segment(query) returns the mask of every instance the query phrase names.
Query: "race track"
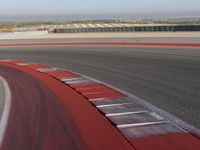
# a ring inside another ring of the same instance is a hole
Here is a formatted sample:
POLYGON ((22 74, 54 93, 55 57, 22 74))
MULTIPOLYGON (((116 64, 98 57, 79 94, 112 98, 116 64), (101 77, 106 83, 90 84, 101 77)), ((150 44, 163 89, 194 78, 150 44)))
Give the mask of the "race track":
MULTIPOLYGON (((0 73, 2 78, 6 80, 12 93, 9 99, 10 103, 9 115, 6 116, 6 123, 1 124, 1 129, 6 129, 4 133, 0 135, 3 139, 0 143, 0 150, 25 150, 29 149, 38 150, 64 150, 68 149, 72 150, 83 149, 128 149, 135 149, 127 141, 123 135, 102 115, 82 96, 68 86, 46 74, 23 67, 18 66, 11 63, 4 63, 0 62, 0 73)), ((71 73, 53 74, 58 77, 67 75, 72 77, 79 76, 71 73)), ((183 134, 184 138, 187 135, 187 139, 191 139, 200 146, 195 138, 190 135, 183 134)), ((6 93, 9 89, 5 89, 6 93)), ((181 133, 179 137, 183 137, 181 133)), ((7 103, 7 98, 4 102, 7 103)))
POLYGON ((200 129, 200 114, 199 116, 200 104, 200 48, 168 47, 155 47, 111 46, 38 46, 32 47, 0 47, 0 58, 5 59, 9 58, 14 59, 18 59, 46 64, 49 65, 68 69, 100 80, 117 87, 139 97, 187 122, 200 129))

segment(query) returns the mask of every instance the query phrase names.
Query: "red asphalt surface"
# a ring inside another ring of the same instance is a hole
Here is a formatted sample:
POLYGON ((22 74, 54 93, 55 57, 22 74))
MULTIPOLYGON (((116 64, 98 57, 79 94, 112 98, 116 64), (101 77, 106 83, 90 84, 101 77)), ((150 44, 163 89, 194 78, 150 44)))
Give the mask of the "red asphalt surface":
POLYGON ((1 150, 64 150, 71 149, 69 150, 77 149, 81 150, 86 149, 97 149, 101 150, 106 149, 113 149, 111 150, 120 149, 134 149, 130 143, 125 138, 102 114, 97 111, 95 107, 90 104, 86 99, 71 88, 54 79, 47 75, 35 71, 31 69, 21 67, 10 64, 0 63, 0 75, 4 77, 10 86, 12 97, 10 114, 6 131, 2 145, 1 150))
POLYGON ((9 47, 26 46, 71 46, 69 45, 74 46, 81 45, 81 46, 85 45, 98 46, 98 45, 101 46, 150 46, 167 47, 200 47, 200 43, 160 43, 140 42, 61 42, 63 43, 59 42, 61 43, 27 43, 11 44, 0 44, 0 47, 9 47))
MULTIPOLYGON (((89 99, 91 95, 85 94, 92 91, 84 85, 75 85, 70 87, 51 77, 62 77, 63 74, 72 76, 76 75, 70 72, 55 71, 49 72, 49 75, 38 72, 32 69, 43 67, 47 67, 42 65, 29 65, 29 67, 16 66, 16 65, 4 63, 0 63, 0 75, 4 77, 10 86, 12 95, 10 114, 8 124, 2 145, 1 150, 62 150, 71 149, 69 150, 78 149, 97 149, 102 150, 106 149, 117 150, 125 149, 150 150, 200 150, 200 139, 189 133, 177 133, 153 136, 135 139, 129 138, 127 139, 93 106, 89 102, 85 97, 89 99), (82 96, 74 90, 81 92, 82 96)), ((100 84, 89 84, 91 86, 95 86, 99 91, 107 89, 109 94, 111 90, 100 84)), ((117 97, 125 96, 120 93, 116 93, 117 97)), ((20 63, 20 61, 14 61, 11 63, 20 63)))

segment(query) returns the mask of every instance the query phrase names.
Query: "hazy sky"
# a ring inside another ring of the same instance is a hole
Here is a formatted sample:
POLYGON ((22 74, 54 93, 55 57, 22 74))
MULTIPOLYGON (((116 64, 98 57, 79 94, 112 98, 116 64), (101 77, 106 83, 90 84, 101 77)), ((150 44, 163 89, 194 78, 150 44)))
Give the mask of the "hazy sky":
POLYGON ((53 17, 58 18, 59 16, 68 19, 73 19, 73 16, 75 19, 82 18, 80 19, 99 18, 121 18, 142 17, 177 16, 200 16, 200 0, 2 0, 0 6, 0 19, 13 18, 23 18, 34 17, 38 18, 53 17))

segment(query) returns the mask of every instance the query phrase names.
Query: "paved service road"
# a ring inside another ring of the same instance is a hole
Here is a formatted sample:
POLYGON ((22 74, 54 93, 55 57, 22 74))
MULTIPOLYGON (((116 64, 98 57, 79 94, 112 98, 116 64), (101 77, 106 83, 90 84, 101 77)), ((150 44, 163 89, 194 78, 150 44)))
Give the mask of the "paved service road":
POLYGON ((41 47, 0 47, 0 58, 6 58, 19 59, 41 63, 72 70, 106 82, 141 98, 159 107, 189 123, 200 129, 200 114, 199 116, 200 108, 200 48, 180 48, 170 47, 166 48, 160 47, 128 47, 94 46, 61 46, 41 47))

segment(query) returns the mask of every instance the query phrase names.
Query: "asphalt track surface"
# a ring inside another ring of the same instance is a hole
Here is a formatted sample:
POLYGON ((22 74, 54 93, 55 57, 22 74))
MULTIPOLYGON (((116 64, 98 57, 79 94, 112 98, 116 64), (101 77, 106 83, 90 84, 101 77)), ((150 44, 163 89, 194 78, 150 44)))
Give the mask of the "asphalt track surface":
POLYGON ((200 117, 199 113, 200 107, 200 93, 199 95, 200 87, 200 48, 169 47, 152 47, 112 46, 50 46, 52 47, 44 46, 39 46, 35 47, 0 47, 0 58, 6 59, 7 58, 36 62, 58 67, 65 68, 100 80, 117 87, 139 97, 187 122, 200 129, 200 117))
POLYGON ((49 42, 54 42, 52 43, 59 42, 153 42, 170 43, 200 43, 200 38, 188 37, 127 37, 119 38, 121 37, 113 38, 98 38, 86 37, 84 38, 56 38, 58 39, 53 38, 45 39, 33 39, 35 40, 30 39, 26 39, 20 40, 21 39, 13 40, 0 40, 0 44, 4 44, 9 43, 7 44, 14 43, 18 44, 21 43, 39 43, 44 42, 42 43, 49 42))

